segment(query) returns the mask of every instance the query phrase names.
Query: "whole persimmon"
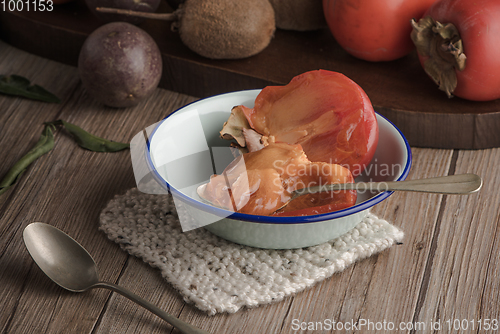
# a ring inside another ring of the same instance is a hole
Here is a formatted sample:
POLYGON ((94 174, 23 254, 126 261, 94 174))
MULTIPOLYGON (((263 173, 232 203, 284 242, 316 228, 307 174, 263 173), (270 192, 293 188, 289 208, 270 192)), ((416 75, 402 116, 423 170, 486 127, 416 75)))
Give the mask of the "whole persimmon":
POLYGON ((388 61, 400 58, 410 53, 415 48, 410 37, 411 30, 410 19, 420 19, 424 13, 436 0, 323 0, 324 13, 328 26, 339 45, 348 53, 358 58, 369 61, 388 61))

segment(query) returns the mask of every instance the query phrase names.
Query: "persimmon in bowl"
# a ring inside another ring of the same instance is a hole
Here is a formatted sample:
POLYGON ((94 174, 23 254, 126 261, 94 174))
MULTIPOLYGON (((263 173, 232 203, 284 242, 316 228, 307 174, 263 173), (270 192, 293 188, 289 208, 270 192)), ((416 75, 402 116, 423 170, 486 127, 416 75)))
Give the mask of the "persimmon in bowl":
MULTIPOLYGON (((202 227, 223 238, 237 243, 254 247, 274 249, 289 249, 313 246, 340 236, 356 226, 366 215, 371 207, 387 198, 392 192, 358 192, 354 205, 335 211, 304 215, 262 215, 237 212, 208 203, 200 197, 197 191, 199 187, 208 183, 214 174, 221 174, 234 159, 236 150, 230 146, 230 142, 221 138, 220 134, 222 126, 228 119, 234 106, 242 105, 253 109, 256 98, 262 90, 247 90, 209 97, 190 104, 176 111, 154 126, 149 132, 146 158, 149 168, 157 182, 172 194, 180 217, 183 230, 202 227)), ((378 144, 371 160, 362 169, 355 173, 355 182, 364 181, 388 181, 405 180, 411 165, 411 150, 403 134, 389 121, 380 115, 376 114, 378 126, 378 144)))

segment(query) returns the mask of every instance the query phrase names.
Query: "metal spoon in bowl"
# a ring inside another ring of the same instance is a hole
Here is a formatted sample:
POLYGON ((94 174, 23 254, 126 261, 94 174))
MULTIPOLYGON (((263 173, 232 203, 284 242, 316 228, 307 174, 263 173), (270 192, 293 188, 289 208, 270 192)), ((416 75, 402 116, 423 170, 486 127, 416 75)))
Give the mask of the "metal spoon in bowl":
POLYGON ((449 194, 464 195, 473 193, 479 190, 482 185, 482 181, 481 177, 475 174, 460 174, 454 175, 403 181, 367 182, 331 184, 300 189, 293 191, 290 199, 276 211, 280 210, 287 205, 293 200, 298 197, 307 194, 328 191, 337 191, 345 190, 368 191, 378 192, 391 191, 406 191, 421 192, 441 194, 449 194))
MULTIPOLYGON (((369 182, 330 184, 299 189, 292 192, 290 199, 275 211, 275 212, 285 207, 293 200, 302 195, 320 192, 331 191, 351 190, 380 192, 389 191, 405 191, 422 192, 444 194, 455 194, 462 195, 474 193, 480 189, 482 185, 482 181, 481 177, 475 174, 459 174, 440 177, 401 181, 369 182)), ((202 184, 197 190, 198 194, 202 200, 210 204, 215 205, 201 195, 204 189, 202 184)))
POLYGON ((50 225, 42 223, 32 223, 27 226, 23 233, 23 238, 26 246, 30 254, 35 262, 46 275, 56 283, 67 290, 75 292, 83 292, 93 288, 106 288, 119 293, 124 296, 147 309, 181 331, 186 334, 208 334, 208 332, 197 328, 167 313, 156 306, 127 290, 115 284, 99 281, 96 264, 90 254, 77 242, 69 236, 60 230, 50 225))

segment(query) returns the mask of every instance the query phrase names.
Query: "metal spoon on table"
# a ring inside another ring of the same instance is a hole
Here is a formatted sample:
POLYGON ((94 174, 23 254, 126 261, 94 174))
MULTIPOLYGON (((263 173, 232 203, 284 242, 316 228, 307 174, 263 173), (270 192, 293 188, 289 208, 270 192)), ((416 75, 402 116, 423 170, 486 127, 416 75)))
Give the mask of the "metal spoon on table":
POLYGON ((99 281, 96 264, 90 254, 77 242, 72 238, 60 230, 50 225, 42 223, 32 223, 26 227, 23 233, 23 239, 28 250, 33 259, 44 273, 57 284, 70 291, 77 292, 83 292, 93 288, 106 288, 119 293, 134 302, 142 306, 161 318, 185 334, 208 334, 208 332, 197 328, 167 313, 156 306, 127 290, 115 284, 99 281))
MULTIPOLYGON (((387 191, 405 191, 422 192, 444 194, 453 194, 462 195, 474 193, 480 189, 482 185, 482 181, 481 177, 475 174, 459 174, 454 175, 403 181, 367 182, 347 183, 327 184, 319 186, 309 187, 304 188, 293 191, 289 200, 276 210, 275 212, 285 207, 293 200, 300 196, 313 193, 335 191, 349 190, 382 192, 387 191)), ((197 189, 198 196, 204 201, 213 205, 209 200, 203 197, 204 184, 197 189)))

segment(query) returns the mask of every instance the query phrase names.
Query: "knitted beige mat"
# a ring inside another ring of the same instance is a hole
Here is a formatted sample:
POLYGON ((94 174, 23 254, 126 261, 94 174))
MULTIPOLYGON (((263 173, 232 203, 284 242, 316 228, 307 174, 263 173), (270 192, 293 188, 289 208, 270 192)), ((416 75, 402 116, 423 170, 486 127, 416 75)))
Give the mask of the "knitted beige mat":
POLYGON ((110 239, 119 244, 121 248, 161 271, 162 276, 183 296, 184 300, 211 315, 223 312, 233 313, 244 307, 252 307, 282 300, 286 297, 301 291, 330 276, 343 270, 356 261, 368 257, 402 241, 403 232, 396 227, 370 213, 357 227, 337 239, 312 247, 290 250, 267 250, 238 245, 220 238, 201 228, 182 233, 173 201, 170 195, 153 195, 141 193, 134 188, 110 201, 100 216, 100 230, 104 231, 110 239))

